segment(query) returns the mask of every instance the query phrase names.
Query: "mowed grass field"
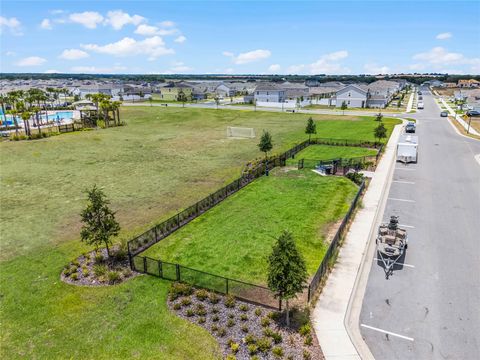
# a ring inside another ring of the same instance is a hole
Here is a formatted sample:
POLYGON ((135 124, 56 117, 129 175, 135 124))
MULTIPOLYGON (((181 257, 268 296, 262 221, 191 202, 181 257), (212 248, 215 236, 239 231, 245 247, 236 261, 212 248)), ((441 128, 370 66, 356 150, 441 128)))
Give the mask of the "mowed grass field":
MULTIPOLYGON (((124 127, 73 133, 36 141, 6 142, 0 144, 0 238, 1 244, 0 261, 0 350, 5 358, 108 358, 209 359, 218 357, 218 348, 213 338, 201 329, 171 315, 166 308, 165 299, 168 283, 146 276, 140 276, 118 286, 101 288, 74 287, 60 282, 59 275, 64 265, 89 248, 79 242, 79 213, 85 205, 84 189, 95 183, 104 189, 122 227, 119 239, 128 239, 210 193, 239 175, 245 162, 261 155, 257 149, 258 138, 250 140, 228 140, 225 135, 227 126, 252 126, 259 132, 265 128, 272 132, 275 144, 274 151, 281 151, 307 138, 303 132, 307 116, 298 114, 283 114, 260 112, 148 107, 128 107, 121 110, 122 119, 129 124, 124 127)), ((373 140, 373 129, 377 124, 373 119, 343 116, 340 121, 324 116, 313 116, 318 122, 318 136, 373 140)), ((386 120, 387 129, 391 130, 396 120, 386 120)))
POLYGON ((306 148, 295 155, 295 158, 287 160, 287 165, 296 165, 299 159, 324 160, 328 160, 342 158, 351 158, 367 156, 374 156, 377 154, 377 150, 373 149, 359 147, 345 146, 334 146, 317 144, 315 145, 311 145, 306 148))
POLYGON ((306 261, 308 273, 312 275, 318 267, 328 246, 324 240, 330 225, 343 218, 357 190, 356 186, 349 179, 336 177, 322 177, 309 170, 290 170, 277 167, 269 176, 258 179, 173 234, 153 246, 142 254, 169 262, 173 262, 204 271, 257 284, 266 284, 267 276, 267 258, 276 239, 283 230, 291 231, 298 247, 306 261))

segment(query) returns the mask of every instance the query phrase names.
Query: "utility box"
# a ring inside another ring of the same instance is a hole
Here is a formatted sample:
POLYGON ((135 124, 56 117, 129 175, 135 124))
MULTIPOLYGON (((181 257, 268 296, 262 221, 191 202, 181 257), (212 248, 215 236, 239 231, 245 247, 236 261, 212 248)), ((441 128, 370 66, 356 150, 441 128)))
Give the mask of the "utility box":
POLYGON ((407 163, 412 162, 417 163, 418 155, 418 136, 404 134, 400 138, 397 147, 397 161, 407 163))

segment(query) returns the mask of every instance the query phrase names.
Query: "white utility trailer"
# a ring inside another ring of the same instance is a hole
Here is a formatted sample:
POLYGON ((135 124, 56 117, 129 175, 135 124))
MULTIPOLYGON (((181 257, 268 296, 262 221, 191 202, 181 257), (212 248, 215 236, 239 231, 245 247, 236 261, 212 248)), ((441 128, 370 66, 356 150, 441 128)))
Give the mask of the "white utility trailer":
POLYGON ((397 147, 397 161, 407 163, 412 162, 416 163, 418 156, 418 137, 413 135, 403 134, 400 138, 397 147))

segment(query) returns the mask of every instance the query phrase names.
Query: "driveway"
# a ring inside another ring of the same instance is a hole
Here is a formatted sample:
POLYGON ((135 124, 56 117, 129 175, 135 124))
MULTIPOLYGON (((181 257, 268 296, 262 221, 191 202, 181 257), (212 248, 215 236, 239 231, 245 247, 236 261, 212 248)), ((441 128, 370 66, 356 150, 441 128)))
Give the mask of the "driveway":
POLYGON ((480 153, 480 142, 458 135, 446 119, 439 116, 440 111, 428 89, 422 89, 425 109, 410 117, 418 118, 419 155, 418 164, 396 165, 383 218, 386 222, 391 215, 398 215, 409 234, 409 246, 402 266, 398 266, 388 281, 379 262, 374 261, 370 272, 360 317, 360 331, 375 358, 384 360, 393 359, 460 359, 469 360, 479 359, 480 349, 480 164, 474 156, 480 153))

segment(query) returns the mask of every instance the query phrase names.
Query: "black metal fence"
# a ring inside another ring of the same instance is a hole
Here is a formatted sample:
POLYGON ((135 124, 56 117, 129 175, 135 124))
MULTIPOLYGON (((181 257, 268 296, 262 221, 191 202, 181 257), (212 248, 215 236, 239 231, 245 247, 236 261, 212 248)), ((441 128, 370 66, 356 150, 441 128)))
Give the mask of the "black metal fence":
POLYGON ((274 294, 271 290, 266 287, 245 282, 209 273, 183 266, 179 264, 171 263, 148 257, 137 255, 132 258, 133 270, 173 281, 185 282, 194 286, 211 290, 219 293, 232 295, 239 299, 277 309, 281 310, 282 304, 279 299, 275 299, 274 294))
POLYGON ((308 287, 308 303, 310 303, 315 293, 319 287, 328 275, 329 266, 330 262, 334 259, 336 255, 336 251, 340 244, 341 239, 345 234, 346 229, 347 231, 347 226, 352 216, 363 191, 365 187, 365 180, 360 186, 351 204, 349 209, 328 248, 321 263, 311 281, 308 287))

